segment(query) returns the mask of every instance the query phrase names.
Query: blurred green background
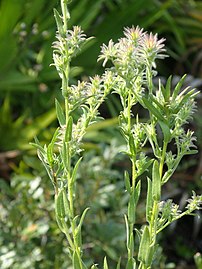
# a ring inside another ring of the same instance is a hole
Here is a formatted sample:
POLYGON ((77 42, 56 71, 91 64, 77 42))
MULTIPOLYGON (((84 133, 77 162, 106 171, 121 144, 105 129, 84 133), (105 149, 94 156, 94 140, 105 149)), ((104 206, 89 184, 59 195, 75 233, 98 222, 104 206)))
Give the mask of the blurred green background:
MULTIPOLYGON (((61 235, 54 218, 53 197, 53 189, 44 169, 38 159, 35 151, 29 144, 37 134, 43 144, 49 141, 57 125, 54 104, 55 97, 62 101, 60 93, 60 80, 52 64, 52 43, 55 37, 56 26, 53 16, 53 8, 59 8, 59 0, 0 0, 0 189, 0 269, 30 269, 34 268, 47 269, 52 268, 56 269, 71 268, 67 255, 67 246, 63 235, 61 235)), ((75 0, 70 4, 71 20, 70 25, 80 25, 87 35, 95 37, 72 62, 71 83, 90 75, 100 74, 103 70, 97 59, 101 44, 108 42, 111 38, 115 41, 120 37, 125 26, 137 25, 166 39, 166 46, 169 57, 163 62, 158 63, 159 76, 165 79, 172 73, 175 82, 181 74, 188 73, 186 84, 202 90, 202 1, 186 0, 75 0)), ((127 198, 125 194, 122 177, 124 169, 130 169, 130 164, 127 158, 119 153, 125 144, 117 127, 117 118, 120 108, 120 102, 113 94, 101 108, 100 113, 107 120, 93 125, 86 134, 84 145, 86 151, 80 171, 76 204, 78 212, 87 206, 91 207, 84 224, 84 253, 88 264, 95 262, 101 265, 104 255, 109 256, 112 266, 121 254, 124 261, 125 245, 125 229, 123 216, 126 211, 127 198)), ((202 240, 201 221, 197 216, 184 218, 169 229, 159 238, 160 245, 156 261, 155 268, 195 268, 193 258, 197 251, 202 252, 202 240)), ((202 105, 201 95, 197 96, 198 109, 191 124, 187 126, 196 132, 199 153, 183 160, 171 183, 166 185, 163 198, 170 198, 179 203, 182 209, 192 190, 201 193, 202 161, 202 105)), ((138 210, 138 226, 144 224, 144 196, 138 210)))

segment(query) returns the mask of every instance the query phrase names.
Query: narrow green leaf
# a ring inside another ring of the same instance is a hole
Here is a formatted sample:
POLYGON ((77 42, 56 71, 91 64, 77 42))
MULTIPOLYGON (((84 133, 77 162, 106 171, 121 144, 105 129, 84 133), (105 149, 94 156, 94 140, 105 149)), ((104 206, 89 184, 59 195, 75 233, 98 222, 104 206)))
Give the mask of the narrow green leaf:
POLYGON ((176 109, 177 113, 189 99, 194 97, 194 96, 198 94, 199 93, 195 91, 195 89, 194 89, 192 90, 191 90, 183 96, 182 100, 181 100, 176 109))
POLYGON ((54 185, 52 172, 48 164, 44 161, 45 157, 41 152, 42 151, 38 151, 38 156, 46 170, 48 175, 51 180, 53 184, 54 185))
POLYGON ((82 214, 80 220, 79 224, 77 228, 80 230, 82 226, 83 222, 87 212, 90 208, 89 207, 85 209, 82 214))
POLYGON ((103 269, 108 269, 108 267, 107 258, 105 256, 104 260, 104 264, 103 269))
POLYGON ((143 165, 143 167, 141 172, 142 173, 137 175, 140 175, 146 171, 150 166, 153 162, 153 159, 148 160, 150 161, 147 160, 143 165))
POLYGON ((135 212, 136 208, 134 194, 134 189, 133 189, 130 196, 128 204, 128 218, 129 224, 134 224, 136 219, 136 215, 135 212))
POLYGON ((129 255, 131 258, 134 254, 134 239, 133 230, 130 235, 129 244, 129 250, 128 248, 129 255))
POLYGON ((60 126, 64 126, 66 123, 65 116, 62 108, 60 104, 57 100, 56 98, 55 100, 56 112, 57 116, 60 126))
POLYGON ((146 218, 147 222, 150 222, 151 218, 151 213, 153 204, 152 193, 152 184, 150 178, 147 177, 147 185, 148 183, 147 192, 146 208, 146 218))
POLYGON ((135 207, 136 207, 140 196, 141 188, 141 181, 139 180, 135 188, 134 197, 135 207))
POLYGON ((56 9, 52 10, 54 11, 54 15, 57 26, 58 31, 61 36, 64 36, 63 23, 62 19, 60 15, 56 9))
POLYGON ((72 174, 71 179, 73 183, 75 182, 77 173, 80 163, 82 159, 82 157, 80 157, 78 161, 76 163, 72 172, 72 174))
POLYGON ((117 264, 116 269, 120 269, 121 261, 121 257, 120 257, 117 264))
POLYGON ((129 146, 131 155, 134 156, 136 155, 136 150, 133 135, 132 137, 132 133, 129 137, 129 146))
POLYGON ((165 122, 159 121, 159 124, 162 130, 164 138, 164 142, 168 143, 169 141, 170 143, 171 135, 170 128, 169 127, 165 122))
POLYGON ((161 180, 159 170, 159 164, 157 160, 155 160, 153 164, 152 175, 152 198, 157 201, 159 201, 161 196, 161 180))
POLYGON ((142 99, 144 104, 153 115, 159 120, 165 122, 165 119, 164 118, 158 110, 149 100, 144 97, 142 99))
POLYGON ((54 146, 58 135, 59 129, 60 128, 57 128, 54 134, 50 144, 48 145, 47 150, 47 159, 50 166, 51 168, 54 162, 53 153, 54 146))
POLYGON ((138 255, 138 259, 139 261, 144 263, 145 264, 146 264, 147 260, 148 251, 150 247, 150 237, 149 230, 148 226, 145 226, 143 230, 142 238, 141 239, 139 249, 138 255))
POLYGON ((134 258, 130 258, 127 262, 126 269, 136 269, 136 262, 134 258))
POLYGON ((37 137, 34 137, 35 143, 29 143, 32 145, 40 151, 41 151, 41 153, 45 155, 46 153, 42 146, 41 145, 37 137))
POLYGON ((167 103, 169 101, 171 88, 172 76, 170 76, 167 81, 165 89, 165 93, 164 98, 167 103))
POLYGON ((185 153, 184 154, 184 155, 188 155, 197 154, 198 152, 198 150, 190 150, 185 153))
POLYGON ((53 145, 56 141, 58 136, 59 130, 59 126, 55 131, 52 138, 51 142, 53 145))
POLYGON ((53 156, 53 145, 50 143, 47 148, 47 159, 50 166, 51 168, 52 166, 54 161, 53 156))
POLYGON ((76 251, 74 251, 73 256, 73 268, 76 269, 83 269, 81 263, 82 265, 81 259, 78 255, 76 251))
POLYGON ((146 265, 149 266, 151 265, 154 257, 155 252, 157 249, 157 245, 156 245, 153 243, 148 250, 147 256, 146 259, 146 265))
POLYGON ((130 180, 129 174, 126 170, 124 173, 124 177, 125 185, 127 191, 130 195, 131 191, 130 180))
POLYGON ((138 237, 139 243, 141 240, 141 232, 137 229, 135 227, 135 231, 138 237))
POLYGON ((70 209, 69 202, 67 198, 67 194, 65 189, 64 188, 62 194, 63 192, 63 203, 66 217, 69 216, 70 216, 70 209))
POLYGON ((129 222, 127 216, 128 215, 124 215, 125 222, 126 228, 126 237, 127 243, 126 241, 127 247, 128 249, 129 247, 129 238, 130 240, 129 235, 129 222))
POLYGON ((58 218, 63 219, 65 218, 66 214, 66 210, 64 206, 63 191, 65 190, 61 189, 58 194, 58 195, 55 196, 55 211, 58 218))
POLYGON ((35 143, 32 143, 31 141, 30 145, 32 145, 34 147, 39 151, 40 151, 43 156, 45 156, 46 153, 45 152, 42 146, 35 143))
POLYGON ((74 119, 70 116, 68 121, 66 130, 65 135, 65 141, 67 142, 71 141, 72 135, 73 120, 74 119))
POLYGON ((183 84, 186 77, 186 73, 179 81, 175 87, 175 88, 172 95, 172 103, 174 101, 179 93, 180 90, 183 84))
POLYGON ((63 142, 62 151, 61 149, 61 154, 62 160, 64 167, 66 170, 67 172, 69 169, 69 146, 67 142, 63 142))
POLYGON ((156 98, 157 97, 154 97, 151 93, 149 96, 150 103, 151 101, 155 103, 160 110, 163 111, 165 110, 165 106, 160 103, 159 102, 156 98))
POLYGON ((133 269, 133 261, 131 257, 127 262, 126 267, 126 269, 133 269))
POLYGON ((77 227, 75 231, 75 239, 77 243, 77 245, 81 247, 82 246, 81 231, 82 225, 86 214, 89 209, 90 208, 86 208, 82 214, 82 215, 80 219, 79 225, 77 227))
POLYGON ((64 234, 65 229, 64 231, 63 223, 63 220, 61 219, 56 215, 56 220, 59 228, 64 234))

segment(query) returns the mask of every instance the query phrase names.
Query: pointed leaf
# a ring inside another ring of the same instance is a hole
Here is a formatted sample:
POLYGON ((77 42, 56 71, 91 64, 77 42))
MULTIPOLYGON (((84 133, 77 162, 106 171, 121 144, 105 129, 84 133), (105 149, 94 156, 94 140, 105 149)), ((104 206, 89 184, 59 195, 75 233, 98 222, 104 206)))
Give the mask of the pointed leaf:
POLYGON ((80 163, 82 159, 82 157, 80 157, 76 163, 72 172, 72 174, 71 179, 73 183, 75 182, 77 173, 80 163))
POLYGON ((154 257, 155 252, 157 249, 157 245, 153 244, 149 246, 151 247, 149 248, 146 260, 146 265, 149 266, 151 265, 154 257))
POLYGON ((61 189, 58 194, 58 195, 55 196, 55 210, 56 214, 59 219, 64 219, 66 215, 66 210, 64 206, 63 195, 63 191, 65 190, 61 189))
POLYGON ((138 259, 139 261, 144 263, 145 265, 147 261, 147 257, 148 251, 150 247, 150 237, 149 230, 148 226, 145 226, 143 230, 142 238, 141 239, 139 249, 138 255, 138 259))
POLYGON ((75 231, 75 239, 77 243, 77 245, 81 247, 82 246, 81 233, 81 228, 86 214, 89 209, 90 208, 86 208, 82 214, 82 215, 80 219, 79 225, 77 227, 75 231))
POLYGON ((81 259, 78 255, 76 251, 74 251, 73 258, 73 268, 76 269, 83 269, 81 263, 82 265, 81 259))
POLYGON ((34 137, 35 143, 29 143, 32 145, 40 151, 41 151, 41 153, 45 155, 46 153, 46 152, 42 146, 41 145, 37 137, 34 137))
POLYGON ((141 188, 141 181, 139 180, 135 188, 134 198, 135 204, 136 207, 140 196, 141 188))
POLYGON ((137 229, 135 227, 135 231, 138 237, 139 243, 141 239, 141 232, 137 229))
POLYGON ((165 110, 165 106, 160 103, 159 102, 156 98, 157 97, 154 97, 151 93, 149 96, 150 103, 151 101, 155 103, 160 110, 163 111, 165 110))
POLYGON ((126 237, 127 243, 126 241, 127 247, 128 249, 129 247, 129 238, 130 240, 129 235, 129 223, 128 219, 126 215, 124 215, 125 222, 126 228, 126 237))
POLYGON ((66 217, 69 216, 70 216, 70 209, 69 202, 67 198, 67 194, 65 189, 63 189, 63 203, 66 216, 66 217))
POLYGON ((126 268, 127 269, 136 269, 136 262, 134 258, 130 258, 127 263, 126 268))
POLYGON ((186 73, 179 81, 175 87, 175 88, 172 95, 172 101, 174 101, 179 93, 182 86, 186 77, 186 73))
POLYGON ((47 150, 47 159, 50 166, 52 167, 52 166, 54 162, 53 153, 53 149, 58 135, 59 129, 60 128, 57 128, 53 136, 51 143, 48 145, 47 150))
POLYGON ((171 135, 171 134, 169 126, 165 123, 161 121, 159 121, 159 124, 162 130, 164 138, 164 142, 168 143, 169 141, 170 143, 171 135))
POLYGON ((63 142, 63 144, 61 152, 61 156, 64 167, 66 170, 67 172, 69 169, 69 144, 67 142, 63 142))
POLYGON ((61 36, 64 36, 63 23, 63 21, 60 15, 56 9, 52 10, 54 11, 54 15, 58 31, 61 36))
POLYGON ((60 126, 64 126, 66 123, 65 116, 62 108, 60 104, 57 100, 56 98, 55 100, 56 112, 57 116, 60 126))
POLYGON ((54 184, 52 172, 49 165, 46 163, 44 159, 45 159, 44 155, 40 152, 42 151, 38 151, 38 156, 46 170, 48 175, 51 180, 54 186, 54 184))
POLYGON ((127 262, 126 269, 133 269, 133 260, 131 257, 127 262))
POLYGON ((133 189, 130 196, 128 204, 128 218, 129 224, 134 224, 136 219, 136 213, 135 215, 136 208, 134 194, 134 189, 133 189))
POLYGON ((155 160, 153 164, 152 175, 152 198, 157 201, 159 201, 161 196, 161 180, 159 170, 159 164, 157 160, 155 160))
POLYGON ((167 103, 169 101, 171 88, 172 77, 171 75, 168 79, 166 84, 164 98, 167 103))
POLYGON ((82 214, 80 220, 79 224, 77 228, 78 229, 80 230, 82 226, 83 222, 87 212, 90 208, 89 207, 85 209, 82 214))
POLYGON ((104 264, 103 269, 110 269, 108 267, 107 258, 105 256, 104 260, 104 264))
POLYGON ((65 135, 65 141, 67 142, 71 141, 72 135, 73 120, 74 119, 70 116, 68 121, 66 130, 65 135))
POLYGON ((61 220, 56 214, 56 219, 59 229, 63 232, 64 232, 63 221, 64 220, 61 220))
POLYGON ((158 110, 151 102, 152 101, 150 101, 144 97, 142 99, 144 104, 149 111, 159 120, 164 122, 165 120, 164 118, 158 110))
POLYGON ((129 146, 131 155, 134 156, 136 155, 136 150, 134 140, 134 136, 133 138, 132 133, 129 137, 129 146))
POLYGON ((130 235, 129 245, 128 252, 130 257, 132 257, 134 254, 134 239, 133 230, 130 235))
POLYGON ((124 173, 124 177, 125 185, 127 191, 130 195, 131 191, 130 180, 129 174, 126 170, 124 173))
POLYGON ((120 257, 117 264, 116 269, 120 269, 121 261, 121 257, 120 257))
POLYGON ((146 208, 146 219, 149 223, 151 218, 151 213, 153 204, 152 193, 152 183, 149 177, 147 177, 147 185, 148 183, 147 192, 146 208))

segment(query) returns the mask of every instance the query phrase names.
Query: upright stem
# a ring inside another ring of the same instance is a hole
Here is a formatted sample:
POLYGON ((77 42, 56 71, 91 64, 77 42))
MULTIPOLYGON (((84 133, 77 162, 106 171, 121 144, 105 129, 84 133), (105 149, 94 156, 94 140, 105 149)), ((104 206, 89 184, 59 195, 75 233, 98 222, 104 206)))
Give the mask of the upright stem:
POLYGON ((65 112, 66 126, 67 126, 69 118, 69 106, 68 97, 65 97, 65 112))
MULTIPOLYGON (((151 219, 149 223, 150 244, 151 245, 155 245, 156 241, 157 233, 157 220, 159 212, 158 204, 161 199, 161 198, 158 200, 154 200, 153 202, 153 206, 152 210, 151 219)), ((163 143, 163 147, 161 156, 159 165, 159 169, 160 181, 162 183, 163 172, 163 168, 165 160, 166 152, 168 143, 165 140, 163 143)), ((151 264, 147 265, 149 266, 143 265, 139 268, 141 269, 142 268, 149 269, 151 268, 151 264)), ((150 251, 148 248, 148 252, 150 251)), ((151 258, 151 262, 152 264, 152 260, 151 258)))
POLYGON ((163 168, 165 159, 167 147, 168 144, 165 140, 163 143, 163 146, 161 158, 159 168, 160 177, 162 180, 163 168))
POLYGON ((135 158, 132 158, 131 163, 132 161, 132 187, 135 188, 136 180, 136 169, 135 162, 135 158))
POLYGON ((131 189, 128 207, 133 208, 134 212, 132 212, 133 217, 129 216, 130 213, 128 211, 128 219, 129 231, 127 241, 129 242, 128 249, 128 262, 132 260, 133 260, 134 256, 134 236, 133 236, 135 220, 135 214, 136 206, 134 203, 134 201, 132 196, 135 196, 136 188, 136 177, 137 179, 136 170, 136 150, 132 149, 130 144, 130 140, 132 135, 131 116, 132 98, 131 94, 131 90, 129 88, 128 94, 127 103, 124 109, 126 111, 127 115, 127 128, 128 142, 129 149, 131 156, 130 155, 131 165, 131 172, 132 176, 131 183, 131 189))
POLYGON ((61 0, 61 6, 63 18, 64 28, 64 32, 66 32, 68 27, 67 22, 70 17, 69 14, 67 7, 68 0, 61 0))

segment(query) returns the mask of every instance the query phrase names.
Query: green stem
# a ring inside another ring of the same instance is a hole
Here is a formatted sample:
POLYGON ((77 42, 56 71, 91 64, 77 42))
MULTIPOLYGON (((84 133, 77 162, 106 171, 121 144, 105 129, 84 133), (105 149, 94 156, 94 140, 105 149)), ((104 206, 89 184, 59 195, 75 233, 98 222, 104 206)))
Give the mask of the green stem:
POLYGON ((132 187, 135 188, 136 178, 136 168, 135 163, 136 159, 134 158, 131 160, 132 164, 132 187))
MULTIPOLYGON (((158 215, 159 211, 158 206, 159 201, 155 200, 154 199, 152 211, 151 220, 149 224, 150 242, 150 244, 154 245, 156 242, 157 232, 158 234, 157 227, 157 223, 158 215)), ((159 172, 161 183, 162 181, 163 173, 163 169, 165 160, 166 152, 168 143, 165 141, 164 140, 162 152, 160 160, 159 168, 159 172)), ((151 268, 151 264, 149 264, 148 267, 141 267, 147 269, 151 268)), ((160 198, 159 200, 161 200, 160 198)))
POLYGON ((150 269, 152 267, 147 267, 146 265, 141 262, 138 268, 139 269, 150 269))
POLYGON ((162 153, 160 161, 159 170, 161 180, 162 179, 163 169, 165 159, 167 147, 168 143, 167 142, 163 142, 163 146, 162 153))
POLYGON ((63 25, 64 29, 64 33, 66 33, 68 27, 67 22, 70 18, 69 11, 68 13, 67 5, 68 1, 66 0, 61 0, 61 6, 63 18, 64 27, 63 25))
POLYGON ((65 112, 66 126, 67 126, 69 119, 69 115, 70 113, 69 108, 69 104, 68 97, 65 97, 65 112))
POLYGON ((154 202, 153 206, 151 219, 149 227, 150 234, 151 244, 156 242, 156 231, 157 223, 156 223, 158 215, 158 201, 153 200, 155 201, 154 202))
POLYGON ((131 94, 129 90, 128 99, 128 105, 127 110, 128 116, 127 114, 128 126, 128 133, 132 132, 131 131, 131 94))

